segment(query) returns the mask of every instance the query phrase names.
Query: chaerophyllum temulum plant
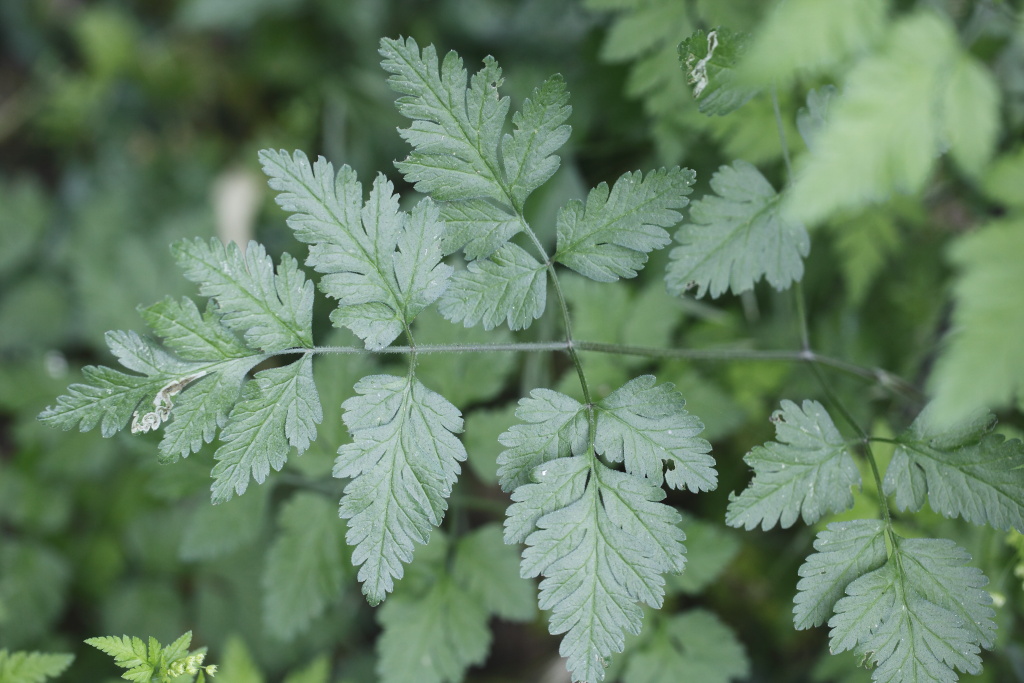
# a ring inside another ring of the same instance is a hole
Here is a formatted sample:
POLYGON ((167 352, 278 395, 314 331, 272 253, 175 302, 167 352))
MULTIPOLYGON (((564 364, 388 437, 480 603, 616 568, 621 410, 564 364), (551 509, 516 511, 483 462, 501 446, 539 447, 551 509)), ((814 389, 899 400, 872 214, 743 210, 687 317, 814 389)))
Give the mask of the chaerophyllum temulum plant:
MULTIPOLYGON (((207 302, 169 298, 140 310, 154 337, 128 332, 109 332, 107 345, 128 372, 94 366, 40 417, 51 425, 114 433, 160 431, 159 458, 172 463, 215 441, 212 502, 228 502, 310 447, 323 420, 337 420, 338 405, 323 405, 312 373, 316 358, 328 354, 376 354, 406 359, 402 372, 364 375, 340 409, 351 440, 339 446, 332 474, 346 482, 339 506, 352 565, 369 604, 384 602, 440 527, 466 457, 461 408, 420 380, 418 365, 429 353, 564 353, 578 381, 578 397, 539 386, 520 399, 515 421, 500 435, 499 486, 510 495, 502 546, 493 530, 449 530, 447 573, 421 595, 424 604, 444 606, 436 619, 392 598, 381 610, 382 624, 409 637, 383 636, 380 670, 385 680, 405 680, 391 671, 405 657, 425 681, 460 680, 468 665, 486 657, 487 641, 478 637, 491 615, 528 620, 532 611, 503 597, 501 558, 522 545, 520 577, 541 577, 537 605, 545 611, 574 681, 603 681, 608 662, 640 628, 645 607, 662 607, 667 577, 685 571, 686 523, 666 498, 712 491, 719 481, 702 423, 672 384, 641 373, 599 397, 588 379, 586 353, 723 361, 790 361, 811 367, 828 402, 784 400, 772 416, 777 438, 745 456, 755 477, 728 505, 727 523, 748 529, 811 523, 850 509, 862 479, 859 456, 879 493, 876 518, 833 523, 820 532, 803 567, 793 616, 798 630, 829 623, 832 651, 856 650, 882 681, 956 680, 957 672, 980 672, 980 649, 993 647, 995 626, 985 577, 951 540, 900 537, 889 509, 919 511, 926 501, 938 512, 1001 529, 1024 529, 1024 448, 993 433, 989 416, 955 425, 937 423, 924 413, 894 439, 895 455, 883 473, 871 449, 875 442, 831 391, 826 372, 845 372, 901 396, 918 391, 893 374, 818 354, 810 347, 800 286, 811 238, 804 226, 757 167, 737 159, 710 178, 711 194, 689 204, 695 172, 679 168, 626 173, 558 211, 553 246, 527 218, 526 201, 559 169, 558 149, 570 138, 568 94, 559 75, 539 85, 509 121, 510 101, 499 94, 502 72, 492 57, 471 77, 453 52, 443 58, 411 39, 384 39, 380 50, 399 111, 413 122, 400 133, 414 151, 396 167, 425 197, 403 211, 391 182, 379 174, 366 193, 353 170, 295 152, 264 150, 259 158, 297 239, 310 247, 304 264, 318 276, 319 291, 338 302, 330 322, 357 335, 363 347, 317 345, 313 332, 314 283, 287 253, 276 264, 258 242, 239 247, 200 239, 174 244, 173 257, 207 302), (653 348, 577 339, 565 281, 581 275, 603 287, 638 275, 652 251, 668 247, 678 226, 664 279, 676 296, 742 294, 762 279, 778 290, 793 287, 802 324, 800 349, 789 350, 653 348), (551 340, 458 344, 463 328, 525 330, 547 315, 561 334, 551 340), (417 344, 417 317, 432 305, 452 325, 450 344, 417 344), (431 630, 464 643, 450 658, 428 650, 431 630), (831 414, 846 421, 853 435, 841 434, 831 414)), ((716 30, 694 34, 681 53, 702 107, 723 115, 755 96, 758 89, 732 81, 731 64, 743 53, 738 34, 716 30)), ((708 613, 696 611, 661 622, 663 638, 630 655, 623 676, 640 681, 660 659, 685 658, 691 637, 728 650, 731 634, 708 613)), ((828 146, 828 105, 831 89, 813 92, 800 124, 811 146, 828 146)), ((289 504, 281 524, 298 529, 320 513, 316 496, 289 504)), ((741 650, 716 665, 721 681, 747 674, 741 650)), ((304 532, 334 535, 314 524, 304 532)))

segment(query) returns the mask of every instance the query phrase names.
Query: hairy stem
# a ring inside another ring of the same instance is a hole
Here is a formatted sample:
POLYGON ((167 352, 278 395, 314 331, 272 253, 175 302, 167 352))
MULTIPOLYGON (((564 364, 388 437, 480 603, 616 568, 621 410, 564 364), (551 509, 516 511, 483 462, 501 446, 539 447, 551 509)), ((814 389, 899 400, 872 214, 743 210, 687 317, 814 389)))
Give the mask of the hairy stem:
MULTIPOLYGON (((884 369, 858 365, 841 359, 820 354, 812 350, 763 350, 743 348, 710 348, 698 349, 662 348, 576 340, 571 340, 571 350, 652 358, 669 358, 723 362, 795 362, 823 366, 877 384, 914 402, 924 400, 920 390, 902 378, 884 369)), ((419 354, 510 352, 570 352, 570 340, 548 342, 521 342, 509 343, 417 345, 414 350, 419 354)), ((361 347, 337 346, 318 346, 311 350, 317 354, 357 354, 372 353, 361 347)), ((408 354, 413 350, 407 346, 392 346, 373 353, 388 354, 408 354)), ((267 355, 283 355, 311 352, 308 349, 289 349, 267 355)))

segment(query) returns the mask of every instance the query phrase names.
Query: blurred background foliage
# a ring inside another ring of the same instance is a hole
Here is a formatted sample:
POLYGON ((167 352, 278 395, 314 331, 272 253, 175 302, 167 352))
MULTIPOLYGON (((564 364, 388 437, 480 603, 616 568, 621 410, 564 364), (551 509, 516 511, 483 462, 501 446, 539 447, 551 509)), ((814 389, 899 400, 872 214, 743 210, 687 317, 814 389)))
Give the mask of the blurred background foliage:
MULTIPOLYGON (((337 409, 355 380, 380 364, 373 359, 318 358, 316 373, 327 416, 312 450, 248 495, 213 509, 208 501, 209 452, 162 467, 152 438, 52 432, 34 419, 90 363, 110 363, 102 336, 107 329, 143 329, 135 307, 193 292, 173 266, 167 244, 186 235, 260 240, 273 252, 300 253, 259 172, 255 152, 263 147, 298 149, 352 166, 364 181, 383 171, 411 196, 391 162, 407 153, 394 128, 402 125, 376 56, 379 37, 405 35, 460 53, 471 70, 488 53, 501 62, 514 108, 549 73, 562 72, 571 94, 573 133, 559 172, 530 207, 540 225, 551 225, 556 207, 627 170, 682 163, 698 171, 697 197, 717 167, 739 157, 759 166, 778 188, 786 181, 771 99, 759 95, 730 117, 700 114, 679 65, 677 45, 695 30, 722 25, 745 32, 762 23, 768 3, 757 0, 3 0, 0 14, 0 648, 75 653, 66 681, 106 681, 116 676, 110 662, 81 643, 90 636, 125 633, 170 641, 190 628, 230 680, 374 681, 381 618, 365 605, 351 574, 307 577, 314 590, 288 580, 287 557, 310 553, 309 543, 344 552, 335 504, 342 487, 328 476, 335 448, 347 438, 337 409)), ((776 363, 653 361, 594 355, 585 358, 588 375, 603 394, 645 370, 677 384, 714 443, 722 479, 718 492, 673 501, 700 520, 688 523, 690 569, 671 583, 668 605, 608 673, 638 680, 658 620, 683 634, 728 625, 744 644, 753 681, 865 681, 869 675, 852 658, 828 657, 825 631, 794 632, 790 612, 799 567, 816 529, 741 534, 721 527, 728 495, 749 479, 742 455, 773 435, 767 417, 781 399, 821 397, 806 368, 776 363)), ((806 276, 814 347, 821 353, 892 371, 923 387, 950 323, 953 271, 945 256, 952 243, 1020 195, 1023 159, 990 183, 987 194, 944 167, 922 192, 830 219, 816 230, 806 276)), ((663 290, 664 252, 634 282, 607 287, 566 279, 579 339, 657 346, 798 349, 799 337, 791 295, 767 289, 714 301, 674 300, 663 290)), ((449 520, 448 534, 501 519, 507 499, 495 485, 496 436, 510 424, 516 399, 537 385, 577 391, 559 357, 464 356, 422 358, 422 380, 465 410, 470 463, 455 495, 471 502, 449 520)), ((979 681, 1023 681, 1021 539, 924 514, 908 517, 908 535, 941 534, 970 549, 997 596, 1000 645, 979 681)), ((993 70, 1003 94, 1001 152, 1018 146, 1024 131, 1024 34, 1013 2, 892 2, 892 13, 932 5, 949 17, 969 50, 993 70)), ((490 657, 467 674, 470 681, 561 681, 564 673, 542 617, 523 624, 494 620, 490 657)), ((877 435, 901 431, 920 407, 877 386, 836 374, 834 388, 877 435)), ((840 61, 779 91, 787 141, 797 146, 796 114, 810 88, 836 81, 848 65, 840 61)), ((425 315, 417 324, 422 341, 475 341, 480 334, 425 315)), ((875 492, 866 488, 853 512, 873 517, 875 492)), ((546 318, 526 335, 550 340, 559 332, 546 318)), ((1004 429, 1013 436, 1021 416, 1004 406, 1004 429)), ((349 342, 324 326, 320 343, 349 342)))

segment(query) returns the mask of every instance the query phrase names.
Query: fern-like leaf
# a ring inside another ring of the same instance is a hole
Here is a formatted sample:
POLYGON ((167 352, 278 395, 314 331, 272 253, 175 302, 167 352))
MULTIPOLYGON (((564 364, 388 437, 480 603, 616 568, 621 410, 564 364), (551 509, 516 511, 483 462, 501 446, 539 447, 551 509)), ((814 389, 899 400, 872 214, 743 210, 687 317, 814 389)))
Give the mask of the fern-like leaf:
POLYGON ((951 541, 931 539, 898 539, 894 555, 884 565, 857 578, 846 587, 846 595, 835 604, 835 615, 829 622, 831 629, 831 650, 836 653, 852 649, 877 666, 872 680, 889 683, 913 683, 926 680, 953 683, 957 680, 956 670, 975 675, 981 671, 980 647, 992 648, 995 626, 992 620, 991 597, 983 588, 988 581, 980 571, 967 565, 970 556, 951 541))
POLYGON ((515 488, 504 535, 507 543, 525 542, 529 546, 523 555, 522 576, 542 575, 540 608, 551 610, 550 632, 565 634, 560 648, 576 681, 598 681, 604 678, 603 659, 623 649, 625 633, 639 633, 642 612, 638 603, 659 607, 664 593, 664 573, 681 572, 685 561, 680 515, 663 501, 662 476, 673 486, 701 491, 713 487, 716 480, 707 455, 707 443, 695 436, 703 426, 683 409, 683 399, 668 385, 656 386, 653 376, 639 377, 593 406, 595 431, 591 436, 587 406, 551 390, 537 390, 521 402, 517 415, 527 423, 514 426, 499 439, 508 449, 500 456, 503 484, 509 488, 522 479, 532 465, 531 481, 515 488), (609 469, 597 456, 626 463, 626 473, 609 469), (665 462, 672 464, 667 476, 662 472, 665 462))
POLYGON ((991 416, 981 415, 960 424, 946 427, 935 426, 932 411, 926 409, 897 440, 899 444, 889 465, 883 485, 886 495, 894 495, 897 509, 919 510, 927 499, 934 510, 947 517, 960 516, 972 523, 988 525, 1005 530, 1011 529, 1024 530, 1024 444, 1018 439, 1006 440, 1003 436, 991 433, 996 421, 991 416))
POLYGON ((65 671, 74 659, 73 655, 32 652, 10 652, 5 649, 0 649, 0 683, 42 683, 51 678, 58 676, 65 671))
POLYGON ((426 544, 432 528, 441 523, 449 494, 466 456, 465 449, 455 435, 462 430, 461 414, 452 404, 411 377, 376 375, 362 378, 355 388, 358 395, 343 404, 345 421, 354 441, 341 447, 334 469, 334 476, 351 478, 341 502, 340 515, 349 520, 348 542, 353 548, 353 564, 360 567, 358 578, 369 602, 376 606, 393 588, 395 579, 403 576, 403 563, 411 561, 415 543, 426 544))
POLYGON ((445 228, 436 206, 428 199, 417 204, 410 214, 400 211, 392 184, 382 175, 377 175, 367 201, 363 204, 362 187, 351 168, 344 166, 335 174, 332 164, 321 158, 311 167, 304 153, 264 150, 259 154, 271 186, 280 192, 276 201, 293 215, 287 220, 299 239, 311 245, 306 263, 322 274, 320 289, 340 302, 331 317, 336 325, 349 328, 359 336, 369 350, 382 350, 404 331, 417 314, 439 297, 447 285, 452 267, 439 263, 443 255, 440 244, 445 228))
POLYGON ((504 244, 489 258, 471 262, 466 270, 455 274, 448 290, 439 303, 438 310, 449 320, 471 326, 481 323, 485 329, 492 329, 506 321, 511 330, 524 329, 543 314, 546 301, 547 283, 545 266, 522 248, 513 244, 504 244))
POLYGON ((757 168, 743 161, 736 161, 730 166, 722 166, 712 177, 710 184, 715 193, 695 201, 690 211, 692 220, 681 227, 675 238, 681 245, 672 250, 666 275, 669 291, 679 295, 693 287, 697 288, 696 297, 702 297, 707 293, 716 298, 730 289, 735 295, 750 289, 762 276, 776 289, 781 290, 803 277, 803 257, 809 253, 810 244, 808 234, 802 225, 782 215, 779 196, 757 168))
POLYGON ((806 400, 801 407, 790 401, 783 401, 781 410, 775 412, 771 418, 776 424, 776 441, 755 448, 743 458, 755 471, 753 482, 739 495, 731 494, 726 519, 728 525, 752 529, 759 525, 766 531, 777 524, 788 529, 801 515, 806 523, 812 524, 828 512, 838 512, 851 508, 854 502, 851 487, 860 486, 860 475, 843 439, 823 406, 815 401, 806 400))
POLYGON ((573 199, 559 214, 557 224, 557 249, 554 259, 587 277, 602 282, 612 282, 618 279, 635 277, 646 261, 648 252, 666 245, 671 241, 666 229, 675 226, 681 219, 680 209, 686 206, 695 175, 690 169, 673 168, 652 172, 645 179, 640 172, 627 173, 618 179, 610 190, 604 182, 591 191, 585 203, 573 199))

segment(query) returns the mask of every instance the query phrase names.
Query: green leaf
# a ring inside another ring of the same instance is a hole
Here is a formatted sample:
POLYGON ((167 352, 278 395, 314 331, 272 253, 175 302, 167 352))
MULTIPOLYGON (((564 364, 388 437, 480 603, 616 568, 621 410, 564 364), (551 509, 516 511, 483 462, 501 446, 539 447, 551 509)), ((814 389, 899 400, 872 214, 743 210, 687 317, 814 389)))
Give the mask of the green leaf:
POLYGON ((442 201, 461 200, 484 197, 500 202, 508 201, 497 156, 510 100, 498 96, 497 90, 503 81, 500 68, 492 56, 484 59, 484 67, 467 82, 467 73, 459 56, 453 52, 448 53, 439 67, 434 46, 423 47, 422 54, 414 38, 403 40, 382 39, 381 43, 382 67, 392 75, 388 81, 391 88, 402 95, 395 103, 400 113, 414 122, 409 128, 400 130, 402 136, 415 150, 406 160, 395 164, 418 191, 442 201))
POLYGON ((243 639, 236 635, 230 635, 223 647, 222 661, 216 676, 210 683, 263 683, 264 679, 243 639))
MULTIPOLYGON (((507 449, 498 456, 498 476, 502 490, 510 492, 531 481, 534 470, 546 462, 571 455, 580 455, 586 451, 588 435, 587 417, 583 405, 574 399, 557 392, 544 388, 531 391, 530 396, 520 399, 516 417, 525 423, 512 426, 499 437, 499 442, 507 449)), ((514 533, 509 525, 508 542, 521 542, 533 528, 532 520, 528 526, 514 533)))
POLYGON ((794 627, 800 630, 822 625, 832 615, 836 602, 845 595, 848 585, 854 580, 881 567, 887 559, 883 522, 875 520, 855 520, 857 521, 832 523, 817 535, 814 546, 816 552, 810 555, 799 569, 800 580, 797 585, 798 592, 794 599, 794 627))
POLYGON ((776 289, 781 290, 803 277, 803 261, 810 249, 809 237, 803 225, 782 215, 779 195, 753 165, 737 160, 730 166, 721 166, 709 182, 714 193, 694 202, 690 212, 692 220, 681 227, 674 238, 681 244, 670 252, 671 261, 666 271, 669 292, 679 295, 696 286, 698 298, 709 292, 715 299, 729 289, 735 294, 751 289, 762 276, 776 289))
POLYGON ((846 595, 835 604, 835 615, 829 622, 831 629, 830 649, 835 653, 853 649, 877 667, 872 680, 899 683, 922 681, 955 682, 958 678, 954 670, 977 675, 981 670, 980 647, 992 648, 995 626, 992 620, 991 597, 983 588, 988 581, 978 569, 967 566, 970 556, 951 541, 931 539, 898 539, 894 556, 884 565, 856 579, 847 586, 846 595))
POLYGON ((359 336, 370 350, 384 349, 402 333, 417 314, 442 294, 453 269, 439 262, 443 255, 440 244, 445 228, 436 205, 428 200, 419 202, 409 214, 399 210, 398 198, 391 183, 381 174, 376 177, 368 199, 363 205, 362 187, 352 169, 344 165, 335 176, 333 165, 321 158, 311 167, 304 153, 296 151, 291 157, 283 151, 264 150, 259 154, 271 186, 280 192, 276 199, 282 208, 294 214, 287 219, 298 239, 311 245, 306 263, 322 274, 320 289, 340 302, 331 317, 336 325, 349 328, 359 336))
POLYGON ((725 625, 711 612, 699 608, 660 621, 659 626, 645 646, 631 652, 622 680, 623 683, 678 683, 684 680, 705 683, 724 683, 749 676, 750 664, 745 651, 732 629, 725 625))
POLYGON ((176 400, 173 411, 173 419, 167 424, 159 448, 162 462, 172 462, 199 450, 204 443, 210 443, 216 434, 216 430, 225 426, 231 409, 238 401, 245 376, 262 357, 257 355, 219 363, 216 367, 216 372, 202 378, 186 391, 176 400))
POLYGON ((932 412, 935 420, 941 422, 957 422, 966 418, 979 407, 1004 408, 1024 397, 1024 365, 1020 361, 1020 346, 1017 342, 1024 334, 1024 307, 1018 293, 1024 290, 1024 272, 1016 255, 1024 252, 1024 217, 1018 216, 995 221, 951 244, 950 257, 959 272, 953 288, 955 304, 951 330, 927 385, 934 398, 932 412))
POLYGON ((229 413, 227 426, 220 432, 221 445, 215 453, 216 465, 213 469, 212 499, 214 503, 226 502, 235 494, 241 495, 247 489, 250 478, 262 484, 272 468, 279 471, 286 461, 291 446, 301 455, 316 437, 316 426, 324 417, 312 375, 312 355, 307 353, 290 365, 258 371, 253 381, 246 383, 240 400, 229 413))
POLYGON ((344 421, 352 435, 353 443, 340 446, 333 476, 352 478, 341 501, 340 516, 349 520, 348 544, 354 547, 352 563, 360 567, 358 578, 369 602, 375 606, 393 589, 394 579, 403 576, 403 564, 411 560, 415 543, 426 544, 431 528, 441 523, 448 496, 460 470, 459 463, 466 458, 465 449, 455 435, 463 429, 461 415, 457 408, 412 377, 374 375, 361 379, 355 388, 358 395, 344 402, 344 421))
POLYGON ((650 172, 645 179, 640 172, 622 174, 610 191, 606 183, 602 183, 591 191, 585 204, 575 199, 559 212, 557 222, 557 251, 553 258, 583 275, 600 282, 612 282, 621 277, 632 278, 642 268, 650 251, 664 246, 671 241, 665 229, 675 225, 682 219, 679 210, 687 205, 695 175, 690 169, 673 168, 650 172))
POLYGON ((595 406, 597 425, 594 446, 611 462, 624 462, 626 473, 646 478, 660 486, 664 479, 671 488, 688 489, 693 493, 712 490, 717 487, 717 474, 714 468, 714 460, 709 454, 712 445, 698 435, 704 429, 701 421, 684 409, 685 401, 671 383, 655 386, 656 379, 652 374, 634 378, 595 406), (671 464, 669 470, 663 475, 665 463, 671 464))
POLYGON ((830 107, 837 95, 836 87, 830 84, 808 92, 806 100, 806 107, 801 107, 797 114, 797 128, 808 149, 813 150, 818 136, 828 120, 830 107))
POLYGON ((441 215, 447 227, 442 243, 442 251, 447 254, 463 249, 467 259, 472 260, 486 258, 490 256, 515 235, 524 229, 525 223, 519 216, 509 213, 507 208, 486 199, 472 199, 464 201, 444 203, 441 208, 441 215))
POLYGON ((5 649, 0 649, 0 683, 41 683, 64 672, 74 659, 74 655, 33 652, 10 652, 5 649))
POLYGON ((161 647, 155 639, 150 638, 148 645, 137 637, 131 637, 125 636, 120 637, 114 636, 87 638, 86 643, 113 657, 117 666, 127 669, 122 678, 133 681, 148 682, 157 674, 160 667, 160 659, 161 647))
POLYGON ((561 75, 556 74, 547 79, 523 104, 522 110, 513 114, 512 121, 515 129, 511 135, 505 135, 502 140, 502 154, 509 191, 514 207, 521 208, 529 195, 549 179, 559 167, 560 159, 554 153, 569 139, 571 127, 565 124, 571 113, 564 81, 561 75))
POLYGON ((829 121, 817 137, 814 149, 801 165, 785 204, 785 212, 795 220, 814 224, 842 209, 858 207, 886 199, 894 193, 920 192, 930 176, 937 156, 948 148, 957 164, 967 173, 976 174, 992 154, 999 129, 998 91, 991 76, 960 45, 953 25, 946 17, 930 11, 920 11, 902 17, 893 22, 879 51, 859 62, 848 74, 842 95, 830 109, 829 121))
POLYGON ((265 627, 274 636, 283 640, 291 640, 307 629, 312 621, 323 613, 327 605, 336 600, 342 589, 347 561, 343 539, 335 505, 319 494, 301 492, 296 494, 282 506, 278 519, 280 530, 268 552, 263 577, 263 614, 265 627))
POLYGON ((468 327, 481 323, 486 331, 506 322, 512 330, 524 329, 543 314, 546 301, 546 267, 523 249, 515 244, 506 244, 490 257, 469 263, 466 271, 457 272, 452 278, 450 285, 439 301, 438 309, 445 318, 453 322, 461 322, 468 327))
POLYGON ((751 484, 738 496, 731 493, 725 521, 731 526, 752 529, 759 525, 766 531, 777 524, 787 529, 801 516, 806 524, 813 524, 827 513, 836 513, 849 509, 855 502, 850 488, 861 484, 860 475, 843 439, 823 406, 815 401, 805 400, 801 406, 785 399, 770 420, 776 424, 776 440, 756 447, 743 458, 755 471, 751 484))
POLYGON ((284 681, 284 683, 330 683, 331 664, 329 659, 325 654, 316 659, 306 667, 298 671, 290 673, 284 681))
POLYGON ((642 614, 638 602, 660 608, 664 591, 663 573, 682 571, 685 562, 682 531, 677 525, 680 515, 672 508, 659 502, 666 494, 647 480, 605 468, 590 455, 556 459, 542 466, 537 475, 540 483, 526 484, 513 492, 514 503, 509 511, 509 527, 523 525, 512 521, 518 517, 535 518, 539 509, 538 530, 527 537, 521 571, 524 578, 544 574, 538 606, 551 611, 549 630, 554 634, 565 633, 560 650, 575 681, 599 681, 604 679, 603 658, 624 649, 624 633, 639 633, 642 614))
POLYGON ((680 592, 687 595, 696 595, 712 584, 735 558, 742 546, 737 533, 719 524, 684 515, 682 525, 686 533, 687 560, 686 569, 684 573, 666 576, 669 592, 680 592))
POLYGON ((146 323, 163 341, 164 345, 181 359, 195 361, 229 358, 240 358, 252 355, 252 351, 242 343, 232 331, 221 322, 217 315, 217 310, 211 301, 202 314, 191 299, 183 297, 181 301, 168 297, 157 303, 139 310, 146 323))
POLYGON ((77 426, 84 432, 100 426, 102 436, 111 437, 127 425, 133 413, 146 397, 156 394, 165 380, 126 374, 103 366, 85 366, 82 372, 88 384, 77 383, 69 386, 67 394, 59 396, 54 406, 49 406, 39 414, 39 419, 46 424, 67 429, 77 426))
POLYGON ((975 524, 992 526, 1002 530, 1016 529, 1024 531, 1024 444, 1016 439, 1006 441, 1002 435, 991 433, 996 423, 991 415, 979 415, 969 421, 952 425, 937 425, 930 410, 925 410, 897 440, 898 444, 885 476, 883 490, 887 496, 895 494, 895 506, 901 510, 909 509, 915 512, 923 506, 926 495, 932 509, 946 517, 961 517, 975 524))
POLYGON ((490 648, 491 632, 488 626, 488 611, 480 601, 457 585, 451 578, 441 575, 424 596, 408 597, 397 593, 378 611, 378 619, 384 630, 378 641, 377 669, 383 683, 460 683, 470 665, 483 663, 490 648))
POLYGON ((758 93, 758 89, 736 84, 734 76, 735 67, 746 48, 747 36, 721 27, 706 32, 699 29, 679 45, 679 56, 689 84, 693 85, 693 97, 697 100, 699 111, 709 115, 725 115, 739 108, 758 93))
POLYGON ((758 27, 738 68, 740 81, 767 85, 774 83, 784 88, 798 76, 826 72, 868 48, 881 36, 886 28, 888 4, 885 0, 835 0, 825 5, 815 0, 788 0, 775 4, 758 27))
POLYGON ((184 528, 177 556, 185 561, 208 560, 229 554, 253 542, 264 528, 268 495, 267 488, 261 488, 247 496, 240 497, 216 506, 211 505, 204 499, 200 499, 184 528))
POLYGON ((178 241, 172 247, 172 251, 186 278, 198 284, 201 295, 212 297, 217 302, 221 321, 227 326, 243 335, 247 344, 253 348, 271 352, 297 347, 312 347, 312 318, 313 284, 307 281, 292 257, 284 253, 275 274, 272 260, 262 245, 250 241, 244 253, 233 242, 226 246, 214 237, 208 242, 198 239, 178 241))
POLYGON ((453 578, 469 597, 486 608, 488 612, 508 621, 531 621, 536 615, 536 589, 533 583, 520 577, 518 549, 504 543, 500 526, 496 524, 487 524, 461 537, 456 548, 451 570, 453 578))

